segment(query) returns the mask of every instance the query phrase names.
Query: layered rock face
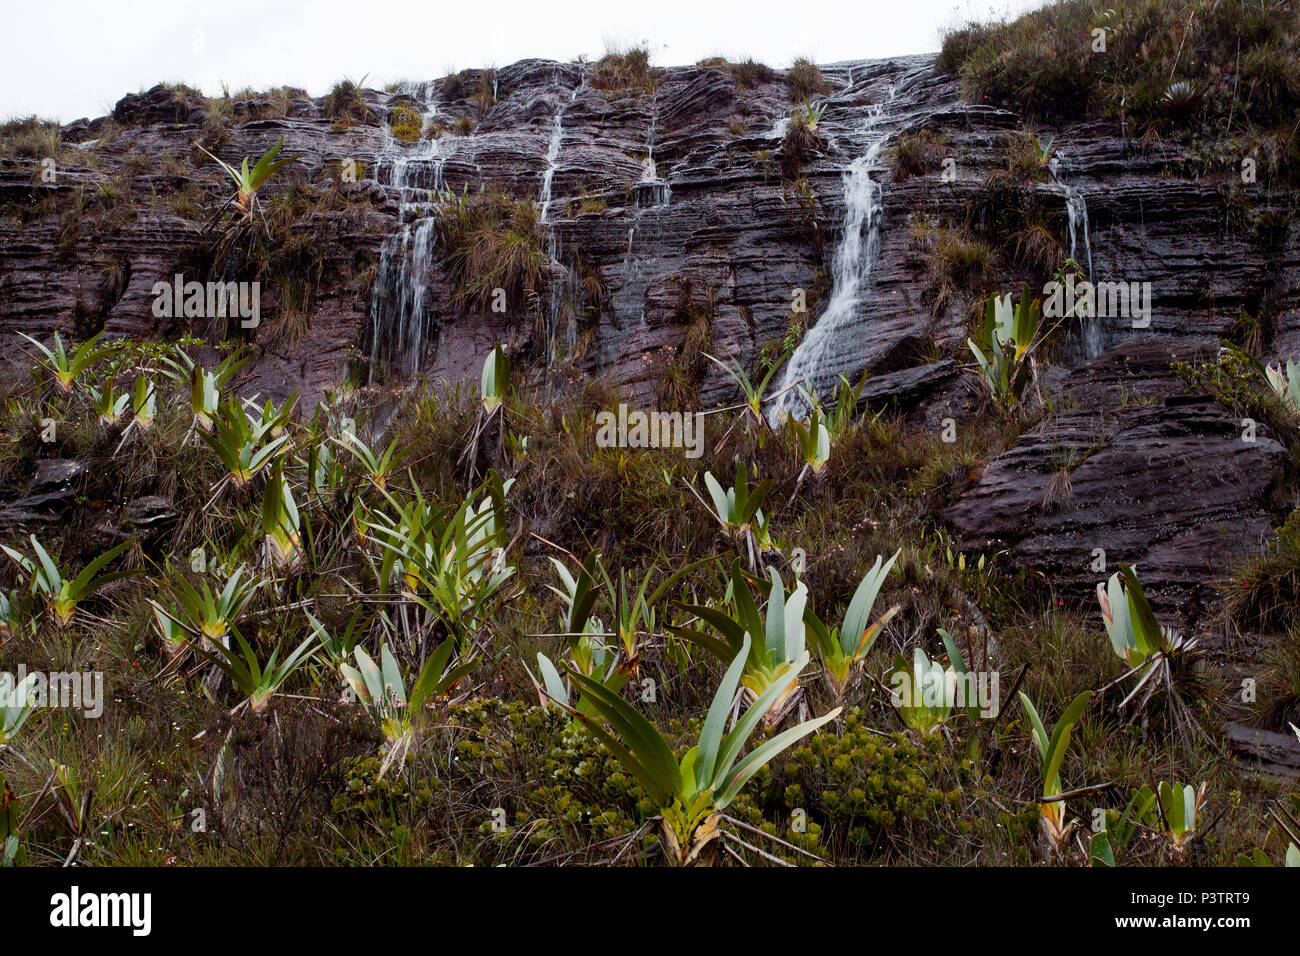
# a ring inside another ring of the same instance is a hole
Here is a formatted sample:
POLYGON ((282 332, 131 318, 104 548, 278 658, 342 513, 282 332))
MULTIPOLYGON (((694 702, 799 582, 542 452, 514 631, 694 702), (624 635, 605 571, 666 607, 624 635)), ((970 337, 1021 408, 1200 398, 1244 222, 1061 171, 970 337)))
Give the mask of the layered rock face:
MULTIPOLYGON (((724 66, 662 69, 652 88, 601 89, 588 65, 531 60, 494 71, 491 96, 472 83, 428 83, 362 95, 370 117, 339 123, 324 100, 292 95, 276 109, 257 99, 231 102, 212 150, 228 162, 259 155, 282 137, 295 162, 267 197, 298 187, 310 201, 293 228, 310 237, 311 292, 305 306, 269 280, 264 290, 267 327, 250 334, 260 352, 245 390, 279 398, 297 389, 309 403, 351 374, 360 381, 401 382, 412 370, 438 380, 475 378, 491 343, 505 341, 570 382, 599 376, 635 404, 654 405, 703 317, 706 351, 749 368, 795 324, 810 325, 786 372, 825 389, 840 375, 870 375, 864 394, 871 402, 923 408, 926 423, 971 403, 961 374, 972 296, 959 294, 938 308, 924 295, 931 262, 916 240, 920 226, 967 221, 987 193, 989 173, 1006 168, 1005 142, 1021 119, 1008 111, 961 102, 954 78, 934 75, 929 56, 826 66, 820 136, 796 177, 783 174, 784 136, 793 107, 782 75, 743 84, 724 66), (459 306, 432 224, 435 194, 474 194, 485 187, 537 202, 549 269, 549 302, 506 302, 501 312, 459 306), (941 145, 946 168, 904 178, 892 171, 891 155, 900 135, 924 131, 941 145), (398 105, 448 130, 434 142, 395 139, 388 121, 398 105)), ((1111 124, 1080 123, 1049 131, 1059 152, 1052 180, 1031 184, 1062 247, 1099 281, 1150 283, 1150 322, 1105 318, 1086 334, 1066 327, 1054 390, 1058 413, 989 465, 945 515, 965 540, 1008 548, 1015 559, 1081 584, 1093 581, 1092 551, 1142 564, 1143 578, 1178 586, 1212 578, 1224 555, 1256 541, 1268 528, 1285 453, 1267 432, 1244 444, 1232 415, 1208 399, 1187 398, 1168 372, 1170 358, 1205 353, 1247 313, 1265 316, 1265 351, 1300 354, 1300 253, 1291 234, 1259 228, 1253 213, 1270 202, 1245 185, 1201 176, 1192 157, 1166 143, 1141 147, 1111 124)), ((212 239, 201 226, 230 191, 193 145, 214 128, 211 102, 161 87, 119 101, 111 119, 66 126, 63 140, 81 145, 47 183, 36 160, 0 159, 0 334, 166 336, 203 329, 153 316, 151 289, 201 257, 212 239)), ((688 372, 704 405, 733 397, 732 381, 709 362, 694 362, 688 372)), ((994 267, 1009 289, 1027 274, 1009 254, 994 267)))
POLYGON ((1289 454, 1265 429, 1248 426, 1210 398, 1186 394, 1169 370, 1171 362, 1205 359, 1214 349, 1146 340, 1121 345, 1071 371, 1058 396, 1064 409, 1021 437, 1014 447, 991 462, 976 485, 947 510, 945 517, 966 540, 986 549, 1009 548, 1016 562, 1039 569, 1064 586, 1087 590, 1115 561, 1136 562, 1152 590, 1183 598, 1222 575, 1226 558, 1261 547, 1269 534, 1273 493, 1279 488, 1289 454))

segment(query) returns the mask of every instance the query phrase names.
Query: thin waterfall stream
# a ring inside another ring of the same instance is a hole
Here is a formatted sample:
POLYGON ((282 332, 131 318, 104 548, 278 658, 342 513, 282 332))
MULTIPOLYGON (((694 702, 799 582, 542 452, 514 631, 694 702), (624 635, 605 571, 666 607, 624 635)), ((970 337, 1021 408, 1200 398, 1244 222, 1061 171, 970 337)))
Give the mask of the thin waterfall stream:
POLYGON ((418 373, 430 334, 425 298, 436 238, 436 218, 430 214, 432 204, 444 190, 442 142, 440 138, 423 138, 423 133, 438 116, 437 87, 432 82, 403 86, 395 96, 408 96, 422 103, 422 138, 411 144, 394 135, 390 126, 386 130, 386 139, 376 158, 375 180, 399 191, 399 229, 382 244, 371 304, 370 382, 389 375, 410 377, 418 373))
MULTIPOLYGON (((563 124, 564 113, 576 100, 582 89, 581 81, 572 91, 567 101, 559 106, 554 116, 551 136, 548 145, 545 168, 538 200, 540 208, 539 223, 547 232, 546 253, 553 267, 549 298, 546 331, 546 352, 549 363, 557 360, 557 345, 559 317, 568 281, 559 277, 568 275, 559 260, 560 248, 556 230, 549 218, 552 196, 554 175, 559 166, 559 157, 564 135, 563 124)), ((571 351, 576 343, 576 330, 571 318, 566 328, 566 347, 571 351)))
MULTIPOLYGON (((843 346, 839 341, 841 330, 853 322, 880 248, 880 222, 882 210, 882 187, 871 177, 878 164, 881 151, 890 135, 890 130, 876 132, 894 92, 891 87, 885 103, 873 106, 861 131, 869 136, 866 150, 851 162, 843 172, 845 215, 842 235, 832 261, 832 293, 828 304, 818 320, 806 333, 784 368, 774 393, 802 379, 811 390, 816 388, 827 360, 843 346)), ((791 389, 777 398, 769 414, 774 421, 790 414, 800 418, 807 412, 796 390, 791 389)))
MULTIPOLYGON (((1070 259, 1079 262, 1078 254, 1081 239, 1084 259, 1080 264, 1086 265, 1088 283, 1095 283, 1090 239, 1088 213, 1086 201, 1078 186, 1066 183, 1060 176, 1060 160, 1064 158, 1064 150, 1058 150, 1049 161, 1049 167, 1066 200, 1070 259)), ((1081 320, 1081 336, 1086 359, 1097 358, 1103 351, 1104 345, 1099 319, 1092 317, 1081 320)))

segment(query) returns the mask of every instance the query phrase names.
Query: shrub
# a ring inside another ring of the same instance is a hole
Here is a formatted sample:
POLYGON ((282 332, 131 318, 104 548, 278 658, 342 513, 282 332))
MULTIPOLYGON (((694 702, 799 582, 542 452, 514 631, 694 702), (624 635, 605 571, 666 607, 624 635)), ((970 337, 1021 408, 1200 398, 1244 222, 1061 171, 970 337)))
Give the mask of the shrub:
POLYGON ((771 82, 776 76, 776 71, 764 64, 754 61, 751 57, 741 62, 728 64, 728 68, 735 79, 738 86, 748 88, 763 83, 771 82))
MULTIPOLYGON (((913 863, 912 854, 923 859, 943 850, 950 836, 971 833, 972 823, 962 817, 962 811, 985 781, 970 760, 950 757, 940 737, 932 735, 919 740, 902 733, 883 735, 869 728, 865 715, 855 708, 847 712, 838 736, 826 733, 814 736, 790 753, 787 760, 759 779, 763 795, 787 811, 804 810, 809 824, 820 824, 824 851, 834 858, 851 857, 861 862, 901 857, 913 863)), ((1020 831, 1031 831, 1035 818, 1034 807, 1014 821, 1020 831)))

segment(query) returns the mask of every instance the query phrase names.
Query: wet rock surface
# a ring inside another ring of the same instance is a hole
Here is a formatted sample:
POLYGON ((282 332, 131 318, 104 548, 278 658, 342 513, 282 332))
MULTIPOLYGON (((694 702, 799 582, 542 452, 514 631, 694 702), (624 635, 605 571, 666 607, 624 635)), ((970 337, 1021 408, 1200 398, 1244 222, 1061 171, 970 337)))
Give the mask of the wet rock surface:
POLYGON ((1100 577, 1093 564, 1102 548, 1105 568, 1121 561, 1137 565, 1147 590, 1186 597, 1199 586, 1222 578, 1233 557, 1262 545, 1272 524, 1272 494, 1282 477, 1288 453, 1262 426, 1247 442, 1240 419, 1209 397, 1187 395, 1168 369, 1170 362, 1204 356, 1206 349, 1147 340, 1118 347, 1072 371, 1058 399, 1065 406, 988 465, 977 481, 943 515, 970 546, 1007 551, 1012 562, 1041 570, 1055 582, 1084 594, 1100 577))

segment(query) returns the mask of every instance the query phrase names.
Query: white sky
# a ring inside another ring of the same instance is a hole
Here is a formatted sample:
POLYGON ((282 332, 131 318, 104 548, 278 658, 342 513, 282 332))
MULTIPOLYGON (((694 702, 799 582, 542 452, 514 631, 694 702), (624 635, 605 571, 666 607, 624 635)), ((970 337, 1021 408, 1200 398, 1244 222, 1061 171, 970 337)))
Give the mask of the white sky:
POLYGON ((394 80, 435 78, 456 69, 507 64, 529 56, 567 60, 582 54, 598 58, 610 43, 649 42, 657 65, 687 64, 712 55, 756 59, 778 68, 802 54, 822 63, 938 50, 943 27, 970 18, 1000 17, 1042 5, 1042 0, 641 0, 478 0, 446 9, 436 0, 397 0, 384 4, 354 0, 220 2, 216 0, 65 0, 9 4, 5 15, 7 40, 0 62, 0 118, 36 114, 64 121, 107 113, 119 97, 163 81, 182 81, 217 96, 224 80, 231 88, 296 85, 318 96, 344 75, 378 88, 394 80))

